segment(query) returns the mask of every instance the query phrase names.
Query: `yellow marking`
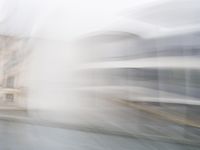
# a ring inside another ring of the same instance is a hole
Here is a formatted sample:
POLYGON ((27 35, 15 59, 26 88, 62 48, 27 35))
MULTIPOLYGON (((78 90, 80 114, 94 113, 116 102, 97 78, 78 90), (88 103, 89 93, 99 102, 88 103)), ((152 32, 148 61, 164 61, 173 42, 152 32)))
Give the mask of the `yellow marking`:
POLYGON ((171 114, 163 111, 157 110, 154 108, 143 106, 137 104, 131 103, 133 102, 128 102, 125 100, 116 100, 119 102, 135 108, 146 112, 154 114, 170 121, 174 122, 178 124, 190 126, 200 128, 200 123, 199 121, 195 121, 184 118, 180 116, 174 116, 171 114))

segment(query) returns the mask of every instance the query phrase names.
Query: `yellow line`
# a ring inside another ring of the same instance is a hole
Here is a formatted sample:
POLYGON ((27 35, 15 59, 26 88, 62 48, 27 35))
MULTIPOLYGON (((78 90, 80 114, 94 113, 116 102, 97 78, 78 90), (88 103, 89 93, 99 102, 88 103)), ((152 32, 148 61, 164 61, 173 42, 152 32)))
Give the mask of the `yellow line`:
POLYGON ((178 124, 190 126, 200 128, 200 122, 195 121, 184 118, 180 116, 176 116, 166 112, 157 110, 154 107, 154 109, 150 107, 147 107, 132 103, 133 102, 129 102, 126 100, 116 100, 119 102, 135 108, 146 112, 151 113, 158 116, 163 117, 161 118, 166 119, 173 122, 174 122, 178 124))

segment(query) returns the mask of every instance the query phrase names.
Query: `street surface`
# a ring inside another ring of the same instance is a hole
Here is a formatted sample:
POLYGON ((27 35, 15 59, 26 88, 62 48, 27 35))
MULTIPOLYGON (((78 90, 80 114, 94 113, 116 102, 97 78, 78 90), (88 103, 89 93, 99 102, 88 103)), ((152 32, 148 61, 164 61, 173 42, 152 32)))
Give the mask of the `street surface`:
POLYGON ((177 150, 199 150, 200 146, 197 144, 199 140, 199 130, 192 127, 186 127, 183 125, 179 125, 153 115, 113 101, 95 100, 88 105, 78 111, 69 110, 64 113, 46 113, 18 111, 0 110, 0 150, 56 150, 100 150, 177 150), (194 144, 189 142, 194 141, 194 144))

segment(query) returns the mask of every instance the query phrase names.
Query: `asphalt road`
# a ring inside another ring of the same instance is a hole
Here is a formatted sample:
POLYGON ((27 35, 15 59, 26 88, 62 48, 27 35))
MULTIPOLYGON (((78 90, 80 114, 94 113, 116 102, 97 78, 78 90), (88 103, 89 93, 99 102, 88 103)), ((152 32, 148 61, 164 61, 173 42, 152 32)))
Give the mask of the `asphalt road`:
POLYGON ((16 111, 0 110, 0 150, 46 150, 44 149, 53 150, 105 150, 161 150, 196 150, 200 149, 199 144, 191 144, 190 141, 194 141, 199 142, 199 128, 190 127, 174 123, 146 112, 135 109, 131 107, 128 107, 117 102, 104 100, 95 100, 87 102, 89 103, 77 111, 69 110, 65 112, 52 113, 48 112, 28 112, 16 111))
POLYGON ((165 150, 197 150, 200 148, 189 145, 175 144, 164 142, 147 140, 134 138, 126 138, 118 136, 114 136, 101 134, 96 134, 89 132, 84 132, 73 130, 64 129, 33 125, 22 123, 16 123, 8 121, 0 121, 0 149, 3 150, 62 150, 156 150, 160 149, 165 150))

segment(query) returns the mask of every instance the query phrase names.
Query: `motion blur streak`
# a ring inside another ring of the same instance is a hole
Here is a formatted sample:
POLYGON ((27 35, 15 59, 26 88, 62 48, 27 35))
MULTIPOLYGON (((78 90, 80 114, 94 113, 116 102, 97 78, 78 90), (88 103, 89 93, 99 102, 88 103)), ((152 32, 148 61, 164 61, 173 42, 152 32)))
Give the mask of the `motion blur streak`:
POLYGON ((74 149, 79 150, 150 150, 160 149, 167 150, 196 150, 200 149, 200 42, 200 0, 194 0, 83 0, 0 0, 0 150, 70 150, 74 149))

